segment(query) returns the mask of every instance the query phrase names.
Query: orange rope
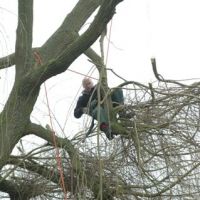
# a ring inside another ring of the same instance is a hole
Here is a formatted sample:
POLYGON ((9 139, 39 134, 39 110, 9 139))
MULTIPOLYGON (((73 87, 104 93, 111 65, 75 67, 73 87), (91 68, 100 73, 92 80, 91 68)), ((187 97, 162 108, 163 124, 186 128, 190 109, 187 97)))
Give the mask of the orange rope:
MULTIPOLYGON (((56 151, 56 158, 59 172, 60 172, 61 183, 60 183, 64 193, 65 200, 67 200, 67 197, 66 192, 67 194, 65 187, 64 177, 62 165, 62 161, 61 159, 59 150, 57 146, 56 140, 55 133, 53 129, 53 126, 51 114, 49 103, 47 91, 46 85, 44 82, 45 92, 47 103, 49 114, 50 120, 50 124, 52 131, 53 140, 56 151)), ((108 42, 106 58, 106 63, 105 61, 106 65, 108 61, 108 57, 110 42, 112 26, 112 21, 111 19, 111 23, 109 31, 108 42)), ((34 52, 35 59, 38 64, 42 65, 42 61, 40 56, 38 52, 34 52)), ((93 79, 97 80, 99 80, 95 78, 84 74, 70 69, 67 70, 80 75, 86 76, 93 79)))
MULTIPOLYGON (((44 82, 45 93, 47 104, 50 120, 50 125, 52 132, 53 143, 56 151, 56 158, 59 174, 60 172, 60 183, 62 190, 63 188, 64 196, 64 200, 67 200, 67 192, 65 186, 64 178, 64 174, 62 164, 62 162, 58 146, 57 145, 56 139, 55 132, 53 129, 53 124, 52 120, 50 107, 47 91, 46 85, 44 82)), ((34 52, 35 59, 38 64, 42 65, 42 62, 41 57, 38 52, 34 52)))

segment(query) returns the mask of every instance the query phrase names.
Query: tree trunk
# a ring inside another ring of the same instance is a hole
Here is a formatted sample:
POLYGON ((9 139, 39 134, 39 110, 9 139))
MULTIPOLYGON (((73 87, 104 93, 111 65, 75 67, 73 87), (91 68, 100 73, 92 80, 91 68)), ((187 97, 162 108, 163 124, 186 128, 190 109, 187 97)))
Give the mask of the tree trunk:
POLYGON ((37 99, 37 97, 39 93, 39 88, 37 87, 32 89, 32 88, 28 89, 23 81, 20 82, 14 86, 12 90, 8 100, 0 116, 1 125, 0 126, 0 138, 1 142, 0 155, 0 168, 2 168, 5 164, 10 154, 17 143, 21 137, 23 137, 26 132, 26 127, 29 125, 30 121, 30 115, 33 109, 33 107, 37 99))
MULTIPOLYGON (((7 164, 9 164, 8 160, 15 146, 22 137, 30 133, 31 122, 30 121, 30 116, 39 94, 41 84, 50 78, 65 71, 72 64, 75 59, 88 50, 92 44, 96 41, 112 17, 116 6, 121 0, 86 0, 80 0, 70 14, 66 18, 63 23, 59 28, 47 41, 43 46, 37 49, 39 53, 37 58, 39 61, 35 59, 35 49, 32 48, 32 36, 33 14, 33 0, 18 0, 18 23, 16 35, 15 55, 14 56, 9 64, 15 65, 15 80, 14 85, 4 108, 0 115, 0 139, 1 143, 0 150, 0 170, 7 164), (100 8, 94 20, 86 31, 80 36, 78 33, 83 25, 89 17, 100 4, 100 8)), ((71 152, 68 147, 68 153, 71 157, 72 168, 77 170, 76 171, 78 177, 78 172, 82 171, 82 167, 81 162, 75 160, 77 153, 71 152)), ((23 197, 24 191, 17 188, 13 187, 14 192, 9 193, 11 199, 27 199, 23 197)), ((70 147, 72 146, 70 142, 70 147)), ((2 182, 3 178, 0 181, 2 182)))

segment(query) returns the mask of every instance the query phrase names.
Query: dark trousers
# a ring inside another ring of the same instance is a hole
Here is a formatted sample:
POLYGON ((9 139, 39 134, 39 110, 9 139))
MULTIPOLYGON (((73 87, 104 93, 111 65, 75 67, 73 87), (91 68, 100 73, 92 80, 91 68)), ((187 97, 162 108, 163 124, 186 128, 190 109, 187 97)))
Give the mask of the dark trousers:
MULTIPOLYGON (((103 123, 107 123, 108 125, 108 116, 107 109, 102 107, 103 106, 98 106, 94 104, 97 104, 97 102, 91 102, 91 106, 92 104, 93 106, 90 107, 90 114, 93 118, 97 120, 99 119, 100 124, 103 123)), ((121 88, 116 88, 118 89, 115 89, 111 96, 112 104, 113 102, 113 107, 120 106, 118 105, 123 105, 124 103, 124 99, 123 92, 121 88)), ((92 101, 97 101, 95 100, 94 100, 92 101)))

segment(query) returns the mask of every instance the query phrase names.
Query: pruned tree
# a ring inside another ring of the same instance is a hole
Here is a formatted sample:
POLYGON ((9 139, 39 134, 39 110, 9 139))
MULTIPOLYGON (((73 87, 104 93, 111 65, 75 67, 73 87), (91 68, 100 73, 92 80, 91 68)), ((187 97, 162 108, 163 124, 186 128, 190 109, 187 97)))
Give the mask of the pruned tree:
MULTIPOLYGON (((38 125, 31 122, 30 120, 30 116, 40 91, 41 84, 51 77, 63 72, 70 66, 73 61, 83 53, 92 59, 96 55, 90 47, 97 39, 105 28, 107 24, 115 13, 115 8, 121 0, 102 1, 100 0, 80 0, 73 9, 66 17, 62 24, 52 36, 40 47, 36 48, 32 48, 33 9, 33 0, 28 1, 20 0, 18 2, 18 24, 17 29, 15 50, 14 54, 6 56, 0 60, 1 65, 0 69, 15 65, 15 82, 8 99, 0 115, 0 136, 1 140, 0 157, 0 165, 1 171, 10 161, 11 163, 10 156, 12 151, 21 138, 29 134, 34 134, 46 140, 52 145, 52 138, 49 131, 38 125), (99 9, 93 21, 87 30, 83 34, 79 35, 79 31, 89 17, 93 14, 96 9, 99 9)), ((35 195, 30 193, 30 189, 29 184, 20 183, 18 188, 13 186, 14 182, 10 183, 3 177, 1 177, 1 190, 9 193, 11 197, 15 196, 14 198, 19 199, 24 195, 28 199, 35 195)), ((73 171, 81 176, 82 165, 81 165, 77 154, 71 141, 57 138, 60 147, 64 147, 67 151, 71 160, 73 171)))
MULTIPOLYGON (((31 122, 30 117, 39 94, 41 84, 52 77, 65 71, 83 53, 95 64, 99 71, 103 86, 105 90, 105 99, 109 100, 110 91, 106 82, 106 67, 103 62, 103 55, 98 55, 90 46, 101 36, 101 46, 107 24, 114 15, 116 7, 122 0, 79 0, 74 9, 70 12, 57 30, 41 47, 33 48, 32 43, 33 0, 18 0, 18 22, 15 51, 13 54, 0 59, 0 70, 15 65, 15 81, 8 99, 0 115, 0 137, 1 141, 0 152, 0 191, 8 194, 11 199, 126 199, 196 199, 200 192, 199 179, 199 139, 199 90, 200 82, 187 85, 176 81, 164 79, 157 71, 155 59, 152 59, 153 70, 158 82, 146 85, 133 81, 125 81, 119 86, 130 91, 126 98, 126 105, 116 109, 110 108, 112 119, 111 123, 112 127, 118 134, 113 143, 108 144, 107 140, 99 139, 97 144, 92 144, 88 138, 84 144, 79 134, 72 140, 58 136, 50 127, 45 128, 38 124, 31 122), (32 134, 47 141, 44 145, 25 151, 22 140, 26 136, 32 134), (97 14, 88 29, 79 36, 80 30, 87 20, 97 9, 97 14), (17 145, 20 155, 13 155, 12 151, 17 145), (121 116, 113 114, 118 112, 121 108, 125 115, 121 116)), ((93 130, 92 136, 97 133, 99 138, 98 128, 93 130)))

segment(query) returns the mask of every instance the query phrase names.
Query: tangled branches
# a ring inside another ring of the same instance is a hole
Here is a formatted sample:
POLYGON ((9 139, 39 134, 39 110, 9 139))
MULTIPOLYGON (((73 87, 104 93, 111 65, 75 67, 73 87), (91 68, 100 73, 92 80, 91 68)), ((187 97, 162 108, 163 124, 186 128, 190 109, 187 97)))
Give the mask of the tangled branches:
POLYGON ((128 89, 132 91, 127 102, 130 105, 126 107, 127 112, 135 113, 134 118, 124 118, 119 121, 124 128, 126 133, 118 146, 119 154, 116 154, 116 161, 115 165, 120 167, 113 171, 118 171, 117 175, 124 181, 120 189, 127 196, 133 195, 136 199, 140 197, 150 199, 156 199, 162 197, 162 199, 180 199, 186 197, 190 199, 194 199, 198 195, 199 187, 198 175, 200 162, 199 161, 200 139, 199 125, 200 123, 200 81, 189 85, 185 85, 176 81, 166 80, 162 79, 162 83, 159 77, 159 81, 155 87, 155 83, 147 86, 134 82, 128 82, 123 84, 131 84, 128 89))
MULTIPOLYGON (((132 81, 124 83, 120 85, 126 93, 126 96, 124 109, 127 116, 118 116, 118 126, 120 129, 117 136, 111 141, 106 140, 97 130, 98 137, 87 138, 86 142, 82 144, 82 137, 76 137, 67 143, 67 139, 57 138, 62 153, 61 153, 65 179, 69 199, 124 199, 175 199, 196 199, 199 194, 200 187, 199 178, 199 168, 200 164, 199 160, 200 142, 200 82, 198 82, 187 85, 174 81, 161 79, 157 82, 146 85, 132 81), (71 141, 72 146, 68 145, 71 141), (75 163, 75 159, 79 159, 75 163)), ((63 198, 62 191, 59 185, 59 175, 54 156, 54 150, 50 148, 51 143, 48 143, 38 151, 36 149, 25 155, 20 157, 11 157, 7 165, 17 166, 14 173, 12 168, 5 168, 6 173, 10 173, 9 179, 16 182, 20 192, 21 185, 23 179, 23 188, 29 190, 29 184, 24 185, 24 181, 33 185, 34 181, 35 193, 30 196, 57 196, 57 198, 63 198)), ((48 141, 48 132, 40 127, 37 132, 43 133, 44 138, 48 141)))

